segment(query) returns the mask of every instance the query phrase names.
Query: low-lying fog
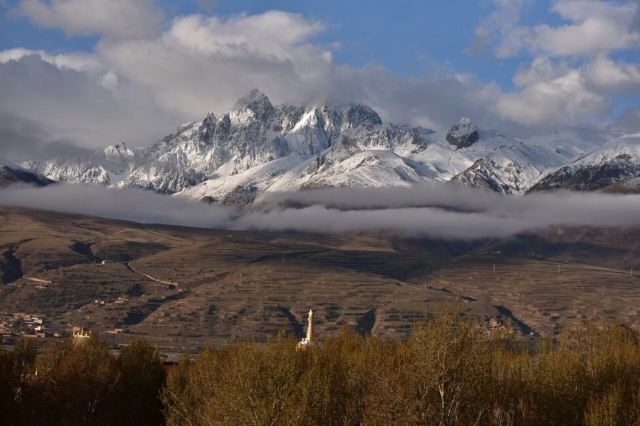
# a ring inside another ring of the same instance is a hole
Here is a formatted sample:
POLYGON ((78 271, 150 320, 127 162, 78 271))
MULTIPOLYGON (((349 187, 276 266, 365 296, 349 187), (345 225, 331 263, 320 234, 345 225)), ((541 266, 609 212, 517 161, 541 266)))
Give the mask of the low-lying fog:
POLYGON ((335 232, 387 230, 409 234, 441 238, 470 239, 507 236, 527 231, 536 231, 555 225, 621 226, 640 225, 640 195, 618 195, 594 193, 541 193, 518 197, 506 197, 492 192, 448 185, 424 185, 408 188, 362 189, 330 189, 292 193, 273 194, 261 205, 270 207, 243 211, 213 206, 197 201, 140 190, 112 190, 104 187, 63 184, 40 188, 16 186, 0 190, 0 205, 41 209, 150 223, 245 230, 335 232))

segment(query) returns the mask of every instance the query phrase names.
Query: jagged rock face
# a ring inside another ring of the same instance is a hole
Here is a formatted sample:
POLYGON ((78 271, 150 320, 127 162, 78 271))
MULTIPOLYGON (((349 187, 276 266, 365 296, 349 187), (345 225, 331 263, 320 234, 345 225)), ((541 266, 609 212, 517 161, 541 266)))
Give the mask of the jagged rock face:
POLYGON ((129 149, 125 143, 111 145, 104 149, 104 155, 106 160, 116 163, 121 163, 126 162, 133 161, 135 155, 133 150, 129 149))
POLYGON ((111 145, 87 158, 56 158, 46 161, 26 162, 22 164, 24 168, 41 175, 53 181, 58 181, 76 183, 109 185, 113 183, 112 177, 128 173, 135 167, 137 153, 124 143, 111 145))
POLYGON ((446 135, 446 141, 455 146, 459 149, 469 147, 479 140, 479 134, 478 129, 474 126, 469 118, 463 117, 454 124, 446 135))
POLYGON ((463 172, 455 176, 451 181, 469 186, 482 188, 505 194, 517 194, 526 191, 530 182, 538 175, 538 172, 530 167, 507 160, 503 161, 497 161, 485 158, 476 161, 473 165, 463 172))
POLYGON ((246 207, 251 204, 255 201, 257 195, 258 189, 256 185, 252 183, 244 186, 239 186, 229 193, 221 200, 219 204, 240 209, 246 207))
POLYGON ((232 111, 232 120, 240 124, 246 123, 252 121, 256 121, 264 123, 269 121, 274 114, 275 110, 268 97, 258 90, 257 89, 253 89, 245 96, 238 100, 232 111))
POLYGON ((46 177, 52 180, 57 181, 77 183, 109 185, 111 182, 109 171, 102 165, 92 159, 68 158, 69 159, 56 158, 52 160, 33 162, 24 162, 21 166, 28 170, 46 177))
POLYGON ((344 107, 312 107, 308 108, 288 105, 274 107, 266 96, 254 89, 246 96, 240 99, 230 111, 219 116, 209 113, 201 123, 184 126, 174 135, 166 138, 143 155, 152 160, 142 164, 120 183, 117 187, 136 187, 174 193, 220 174, 220 168, 226 169, 222 173, 237 174, 256 166, 292 155, 306 156, 318 154, 328 148, 336 137, 347 130, 382 124, 381 119, 371 108, 359 105, 351 105, 344 107))
POLYGON ((38 186, 44 186, 53 182, 46 178, 17 167, 11 167, 4 164, 0 164, 0 187, 5 187, 14 184, 28 184, 38 186))
POLYGON ((330 149, 333 156, 340 159, 366 149, 392 149, 401 138, 420 142, 414 147, 426 148, 426 140, 423 136, 430 132, 425 129, 413 129, 406 127, 384 126, 379 115, 368 106, 352 104, 341 106, 313 106, 309 107, 286 105, 274 107, 266 96, 257 90, 253 90, 240 99, 229 112, 218 115, 209 112, 201 122, 189 123, 179 127, 176 133, 168 136, 149 148, 130 149, 124 143, 111 146, 89 159, 57 159, 41 163, 26 163, 29 168, 61 181, 105 184, 123 188, 144 188, 166 193, 175 193, 210 179, 222 176, 238 174, 257 166, 290 156, 309 157, 330 149))
POLYGON ((95 161, 103 164, 105 169, 109 171, 113 174, 121 175, 132 171, 136 163, 136 153, 124 143, 112 145, 105 148, 102 156, 99 152, 95 154, 95 161))

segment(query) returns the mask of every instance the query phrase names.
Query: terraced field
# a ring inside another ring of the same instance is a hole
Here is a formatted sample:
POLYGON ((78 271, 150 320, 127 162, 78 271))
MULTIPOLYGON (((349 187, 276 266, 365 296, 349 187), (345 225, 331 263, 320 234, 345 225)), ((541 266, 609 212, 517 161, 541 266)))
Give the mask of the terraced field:
POLYGON ((394 338, 405 336, 416 321, 434 313, 453 309, 486 321, 492 318, 512 321, 524 335, 532 333, 548 335, 585 320, 620 321, 639 329, 640 277, 630 274, 637 257, 638 230, 554 230, 538 236, 523 236, 503 241, 452 242, 405 238, 388 234, 324 235, 223 231, 148 225, 38 211, 0 209, 0 314, 26 312, 43 316, 48 331, 66 334, 75 325, 105 333, 111 330, 114 341, 125 341, 140 334, 165 347, 198 348, 207 345, 221 345, 234 338, 263 340, 279 332, 302 336, 308 309, 316 310, 318 336, 324 336, 346 326, 359 332, 394 338))

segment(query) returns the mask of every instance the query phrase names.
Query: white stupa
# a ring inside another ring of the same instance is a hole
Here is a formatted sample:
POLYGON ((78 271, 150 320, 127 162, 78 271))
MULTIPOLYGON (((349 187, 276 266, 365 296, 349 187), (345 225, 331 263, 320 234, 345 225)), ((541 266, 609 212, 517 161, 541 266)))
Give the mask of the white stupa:
POLYGON ((311 346, 312 342, 313 322, 313 311, 309 309, 308 318, 308 323, 306 337, 304 338, 298 343, 297 348, 300 349, 305 349, 310 346, 311 346))

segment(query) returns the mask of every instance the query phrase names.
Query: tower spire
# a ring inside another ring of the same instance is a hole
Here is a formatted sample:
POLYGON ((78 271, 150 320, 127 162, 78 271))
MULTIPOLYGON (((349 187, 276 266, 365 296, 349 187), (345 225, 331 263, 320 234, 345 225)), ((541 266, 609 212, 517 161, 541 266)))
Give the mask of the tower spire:
POLYGON ((306 337, 308 344, 311 343, 312 339, 313 327, 313 310, 310 309, 308 315, 308 325, 307 330, 306 337))
POLYGON ((309 347, 312 343, 313 331, 313 310, 310 309, 308 313, 308 322, 306 335, 297 345, 297 350, 304 350, 309 347))

